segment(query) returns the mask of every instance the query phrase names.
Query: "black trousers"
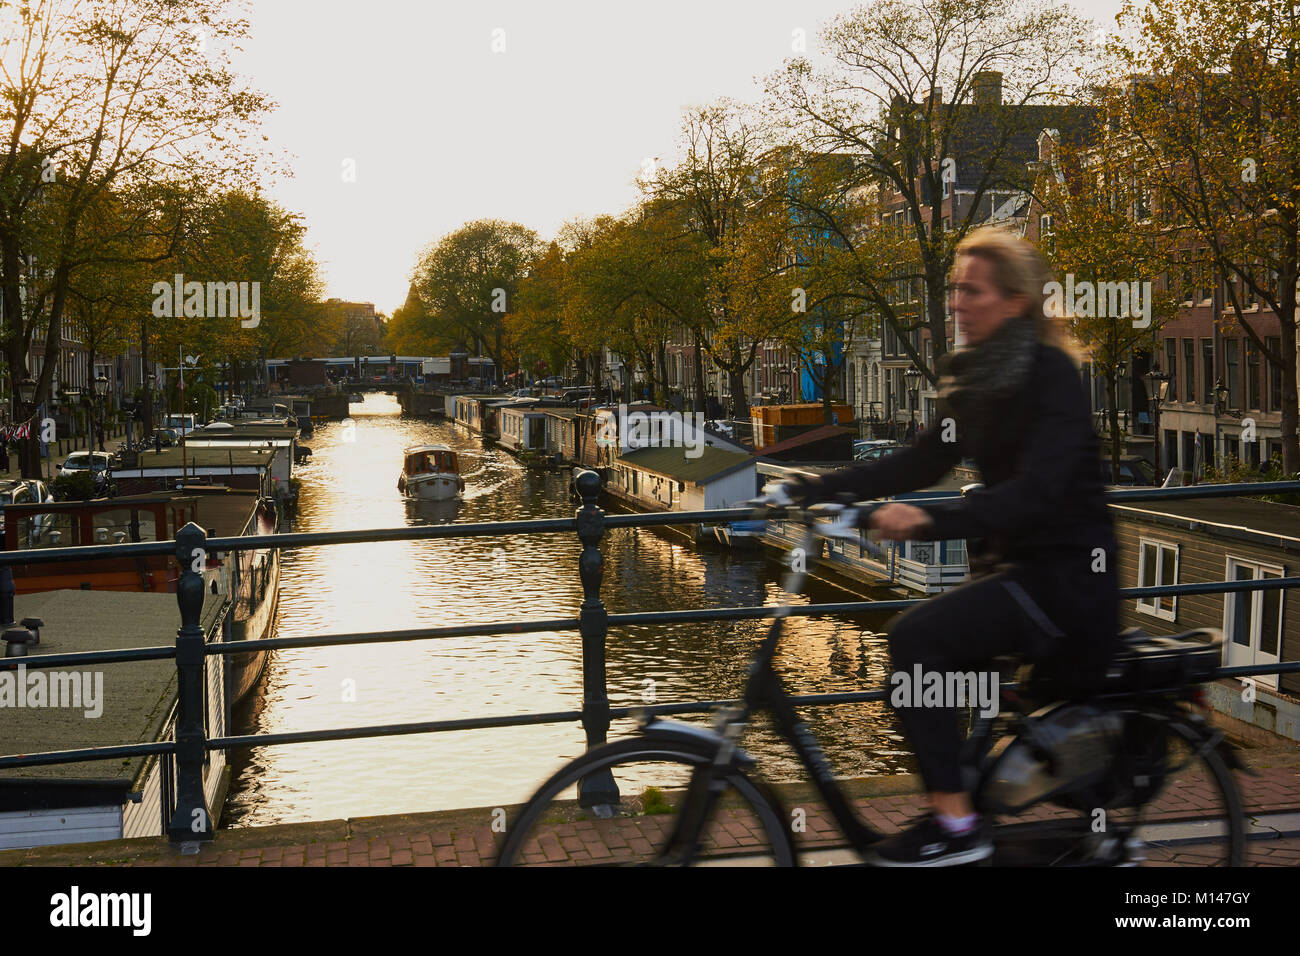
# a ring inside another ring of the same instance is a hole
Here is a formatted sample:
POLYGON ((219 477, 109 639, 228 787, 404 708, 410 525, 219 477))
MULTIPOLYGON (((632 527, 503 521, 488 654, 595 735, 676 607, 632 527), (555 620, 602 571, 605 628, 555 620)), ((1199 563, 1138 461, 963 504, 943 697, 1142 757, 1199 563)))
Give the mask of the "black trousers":
MULTIPOLYGON (((946 674, 988 670, 991 658, 1012 655, 1034 664, 1035 676, 1062 687, 1085 693, 1101 681, 1118 645, 1118 586, 1114 551, 1107 549, 1103 566, 1089 554, 1002 565, 1002 569, 925 600, 894 619, 887 631, 892 665, 891 690, 914 683, 918 673, 943 675, 943 686, 952 686, 946 674)), ((950 699, 938 703, 902 694, 895 710, 917 758, 928 791, 959 792, 968 789, 959 764, 963 739, 958 727, 957 708, 950 699)), ((1010 673, 1000 675, 1001 682, 1014 679, 1010 673)))

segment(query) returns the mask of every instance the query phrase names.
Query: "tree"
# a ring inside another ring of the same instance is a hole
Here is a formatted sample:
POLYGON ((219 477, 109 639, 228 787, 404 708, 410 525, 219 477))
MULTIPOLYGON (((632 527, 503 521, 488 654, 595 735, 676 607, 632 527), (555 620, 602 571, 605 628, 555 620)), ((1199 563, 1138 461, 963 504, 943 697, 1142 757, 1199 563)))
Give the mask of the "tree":
MULTIPOLYGON (((822 35, 830 66, 818 70, 805 58, 793 59, 766 83, 773 107, 786 121, 791 139, 810 155, 838 155, 854 161, 841 175, 846 195, 880 190, 882 203, 896 202, 916 248, 884 276, 870 254, 855 271, 863 289, 919 368, 933 381, 937 378, 905 335, 907 328, 891 307, 890 283, 921 282, 924 288, 923 307, 936 361, 947 349, 945 317, 946 285, 959 239, 989 215, 991 194, 1024 190, 1028 178, 1018 147, 1044 127, 1070 127, 1072 112, 1059 107, 1082 62, 1086 24, 1067 7, 1049 0, 883 0, 837 17, 822 35), (963 190, 952 221, 944 222, 945 183, 963 190)), ((854 215, 851 205, 838 201, 825 208, 809 204, 807 209, 851 256, 859 247, 843 215, 854 215)))
POLYGON ((276 355, 324 355, 338 334, 341 315, 320 302, 324 290, 317 263, 304 245, 305 226, 300 218, 254 191, 230 190, 209 196, 196 209, 177 257, 153 275, 154 281, 172 281, 174 271, 182 274, 186 282, 217 283, 229 289, 231 283, 247 290, 250 304, 255 289, 258 315, 255 324, 225 309, 226 315, 178 316, 157 320, 158 340, 168 357, 178 353, 202 355, 212 366, 225 365, 232 390, 237 390, 247 368, 276 355))
POLYGON ((527 275, 520 283, 517 310, 506 318, 509 338, 518 357, 518 365, 532 379, 540 369, 552 374, 563 369, 575 347, 566 330, 565 316, 569 301, 572 279, 563 251, 557 242, 552 242, 530 266, 527 275))
POLYGON ((1119 475, 1119 459, 1122 451, 1117 396, 1117 379, 1121 365, 1134 362, 1137 351, 1157 348, 1160 327, 1176 312, 1176 295, 1153 280, 1166 268, 1176 236, 1149 214, 1146 186, 1133 175, 1133 157, 1109 135, 1085 148, 1066 148, 1056 151, 1038 186, 1038 202, 1051 214, 1052 230, 1041 243, 1057 277, 1070 285, 1093 290, 1085 308, 1074 309, 1072 303, 1061 302, 1073 336, 1088 352, 1095 369, 1106 381, 1112 475, 1119 475), (1123 286, 1128 307, 1123 314, 1111 309, 1105 290, 1119 283, 1123 286), (1148 287, 1150 299, 1141 315, 1128 294, 1148 287))
MULTIPOLYGON (((163 233, 178 234, 191 207, 184 200, 205 183, 238 181, 249 176, 256 156, 246 147, 248 127, 267 107, 262 97, 242 86, 228 67, 228 55, 205 41, 233 41, 246 34, 246 22, 227 13, 221 0, 0 0, 0 17, 15 26, 0 35, 0 65, 4 95, 0 99, 0 244, 0 342, 15 380, 22 377, 33 336, 43 335, 47 360, 36 379, 38 402, 48 396, 62 336, 62 325, 75 273, 101 259, 100 234, 88 228, 87 214, 106 194, 168 188, 174 200, 154 209, 152 220, 165 219, 163 233)), ((39 466, 34 438, 22 451, 23 473, 34 475, 39 466)), ((157 249, 142 242, 144 259, 158 255, 157 249)))
POLYGON ((723 349, 715 348, 714 334, 721 325, 734 330, 738 317, 730 282, 735 274, 724 267, 737 242, 736 233, 745 221, 759 175, 759 158, 764 149, 763 131, 743 107, 726 98, 708 106, 687 110, 682 126, 682 161, 676 166, 657 169, 648 195, 680 210, 683 228, 703 246, 710 266, 705 274, 705 301, 680 313, 679 319, 693 336, 696 411, 705 407, 704 360, 706 351, 713 363, 730 374, 733 393, 747 409, 742 374, 754 360, 753 342, 747 354, 739 339, 731 336, 723 349))
POLYGON ((1240 4, 1225 0, 1156 0, 1140 8, 1127 4, 1119 20, 1133 37, 1111 44, 1112 72, 1110 115, 1128 141, 1158 203, 1165 205, 1167 226, 1208 250, 1209 263, 1222 290, 1222 306, 1282 377, 1281 434, 1284 472, 1299 472, 1296 299, 1300 251, 1300 50, 1300 10, 1294 0, 1261 0, 1240 4), (1258 331, 1258 320, 1246 314, 1248 303, 1257 299, 1278 317, 1281 347, 1272 349, 1258 331))
POLYGON ((506 315, 514 306, 515 296, 531 262, 540 250, 536 233, 522 225, 494 220, 480 220, 466 224, 429 247, 421 256, 411 281, 427 312, 416 319, 418 328, 432 340, 453 343, 461 340, 473 345, 492 358, 498 371, 507 367, 507 340, 506 315))

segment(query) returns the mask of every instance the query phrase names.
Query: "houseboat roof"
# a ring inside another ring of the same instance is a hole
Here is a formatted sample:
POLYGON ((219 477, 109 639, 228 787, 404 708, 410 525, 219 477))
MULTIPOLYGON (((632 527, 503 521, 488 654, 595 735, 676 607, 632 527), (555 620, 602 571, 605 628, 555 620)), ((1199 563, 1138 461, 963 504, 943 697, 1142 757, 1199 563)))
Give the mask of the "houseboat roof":
POLYGON ((615 462, 692 484, 704 484, 755 463, 752 455, 705 446, 697 457, 687 457, 687 453, 694 449, 678 446, 643 448, 624 454, 615 462))
POLYGON ((572 420, 580 414, 580 410, 575 408, 566 406, 567 407, 549 407, 543 410, 546 415, 568 420, 572 420))
POLYGON ((411 455, 424 452, 453 451, 450 447, 444 444, 422 444, 410 446, 404 449, 404 455, 411 455))
POLYGON ((263 468, 269 465, 275 452, 274 448, 241 446, 237 444, 186 447, 184 457, 180 447, 164 448, 160 451, 147 449, 139 453, 136 466, 115 469, 114 474, 119 477, 141 477, 146 473, 154 471, 168 471, 181 468, 183 461, 188 468, 212 468, 219 469, 232 467, 253 468, 263 468))
MULTIPOLYGON (((817 477, 837 471, 847 467, 852 467, 854 463, 838 462, 796 462, 787 463, 767 461, 760 457, 758 461, 757 471, 761 475, 777 478, 783 478, 798 474, 817 477)), ((947 495, 959 494, 962 487, 977 479, 962 477, 950 472, 937 482, 915 492, 904 493, 892 497, 903 498, 910 494, 931 495, 941 492, 947 495)))
POLYGON ((1161 524, 1292 550, 1300 550, 1300 507, 1247 497, 1214 498, 1154 501, 1112 502, 1111 506, 1119 515, 1154 524, 1161 524))
POLYGON ((282 421, 255 421, 248 421, 213 423, 193 430, 186 434, 187 440, 202 440, 212 442, 230 442, 234 443, 261 440, 290 440, 299 434, 300 428, 296 424, 290 425, 282 421))
MULTIPOLYGON (((89 719, 86 707, 6 708, 3 752, 26 754, 156 741, 170 716, 176 694, 176 664, 170 659, 107 664, 96 667, 73 668, 73 673, 102 671, 102 715, 89 719)), ((19 618, 33 616, 43 619, 39 645, 29 648, 31 656, 174 645, 180 620, 175 594, 69 589, 16 595, 15 612, 19 618)), ((148 758, 139 757, 128 760, 101 760, 0 770, 0 779, 29 781, 90 781, 136 789, 148 758)), ((225 598, 207 593, 202 615, 205 633, 217 622, 225 598)), ((27 671, 29 681, 37 671, 27 671)))

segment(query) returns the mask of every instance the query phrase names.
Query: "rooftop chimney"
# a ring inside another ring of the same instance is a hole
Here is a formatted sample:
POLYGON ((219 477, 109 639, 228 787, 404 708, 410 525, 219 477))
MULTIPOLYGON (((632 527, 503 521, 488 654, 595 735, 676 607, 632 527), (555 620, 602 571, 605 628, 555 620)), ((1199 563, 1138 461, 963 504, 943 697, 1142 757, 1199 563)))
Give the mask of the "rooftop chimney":
POLYGON ((1003 73, 996 71, 982 71, 974 74, 972 78, 973 84, 973 97, 974 105, 979 107, 990 106, 1000 106, 1002 102, 1002 85, 1003 73))

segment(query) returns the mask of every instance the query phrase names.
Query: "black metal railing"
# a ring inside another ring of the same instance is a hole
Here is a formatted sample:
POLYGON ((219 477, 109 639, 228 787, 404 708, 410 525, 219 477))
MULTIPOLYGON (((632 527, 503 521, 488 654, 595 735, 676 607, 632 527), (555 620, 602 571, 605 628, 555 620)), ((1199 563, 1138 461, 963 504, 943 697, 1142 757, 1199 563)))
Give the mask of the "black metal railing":
MULTIPOLYGON (((597 505, 601 481, 594 471, 580 473, 575 484, 583 502, 572 518, 213 538, 192 522, 180 530, 174 541, 0 552, 0 567, 98 559, 173 554, 180 566, 177 594, 181 620, 175 645, 117 650, 51 654, 0 659, 0 670, 23 664, 27 669, 175 659, 178 679, 177 716, 172 740, 0 757, 0 769, 161 755, 174 760, 175 802, 166 831, 173 842, 189 844, 213 839, 212 815, 204 800, 203 773, 207 752, 238 748, 580 721, 589 747, 604 743, 612 720, 640 713, 661 715, 703 713, 735 701, 709 700, 630 707, 610 707, 606 677, 606 639, 610 628, 637 625, 770 618, 778 613, 777 607, 753 606, 608 614, 600 595, 604 559, 598 546, 607 529, 724 522, 751 518, 747 509, 609 515, 597 505), (200 620, 204 599, 204 580, 196 569, 208 554, 272 548, 283 549, 373 542, 576 532, 581 546, 578 563, 584 596, 576 617, 245 641, 207 641, 200 620), (580 710, 386 724, 279 733, 208 737, 204 729, 206 658, 290 648, 432 640, 502 633, 578 631, 582 642, 583 694, 580 710)), ((1117 502, 1270 494, 1300 491, 1300 481, 1116 490, 1107 496, 1117 502)), ((1121 599, 1289 588, 1300 585, 1300 577, 1277 578, 1125 588, 1121 599)), ((860 601, 794 606, 790 616, 899 611, 926 598, 881 601, 860 601)), ((888 692, 883 690, 793 696, 796 705, 822 706, 884 701, 888 692)), ((587 806, 617 802, 618 790, 609 772, 582 782, 579 801, 587 806)), ((1300 661, 1275 664, 1221 667, 1215 676, 1234 678, 1300 672, 1300 661)))

